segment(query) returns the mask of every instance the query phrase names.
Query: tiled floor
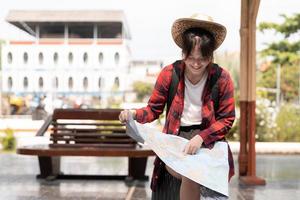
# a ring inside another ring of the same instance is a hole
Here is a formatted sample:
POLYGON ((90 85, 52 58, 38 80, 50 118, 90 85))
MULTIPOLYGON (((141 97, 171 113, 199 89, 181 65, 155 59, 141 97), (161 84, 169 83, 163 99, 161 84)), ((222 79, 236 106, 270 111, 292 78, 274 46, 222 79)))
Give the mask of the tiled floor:
MULTIPOLYGON (((37 158, 32 156, 23 156, 10 153, 0 153, 0 200, 35 200, 39 199, 52 200, 62 199, 67 200, 79 199, 86 200, 90 199, 113 200, 130 199, 134 200, 151 199, 151 192, 149 188, 149 182, 139 183, 130 186, 122 181, 79 180, 62 180, 48 181, 35 179, 35 175, 39 173, 37 158)), ((230 184, 230 199, 235 200, 266 200, 270 199, 275 200, 289 200, 300 199, 300 156, 286 155, 257 155, 257 175, 263 177, 267 180, 267 186, 248 187, 240 186, 236 177, 234 177, 230 184)), ((66 174, 70 173, 75 174, 126 174, 127 170, 127 160, 122 158, 66 157, 62 159, 62 171, 66 174)), ((153 158, 149 160, 146 174, 151 175, 153 158)))

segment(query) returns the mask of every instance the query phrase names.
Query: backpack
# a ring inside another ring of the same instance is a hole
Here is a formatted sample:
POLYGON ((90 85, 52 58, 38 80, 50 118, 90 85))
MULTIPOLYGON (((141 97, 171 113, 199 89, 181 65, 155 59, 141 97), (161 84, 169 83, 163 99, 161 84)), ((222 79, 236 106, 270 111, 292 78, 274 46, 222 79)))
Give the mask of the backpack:
MULTIPOLYGON (((180 73, 179 66, 182 62, 182 60, 178 60, 173 63, 173 67, 171 83, 169 89, 169 91, 167 101, 167 107, 166 116, 167 116, 171 105, 173 100, 176 93, 180 78, 180 73)), ((222 72, 222 68, 218 66, 218 64, 213 63, 213 65, 212 67, 216 68, 216 73, 211 78, 209 84, 209 88, 210 88, 212 92, 211 94, 214 106, 214 111, 216 111, 219 107, 219 91, 218 84, 216 84, 222 72)))

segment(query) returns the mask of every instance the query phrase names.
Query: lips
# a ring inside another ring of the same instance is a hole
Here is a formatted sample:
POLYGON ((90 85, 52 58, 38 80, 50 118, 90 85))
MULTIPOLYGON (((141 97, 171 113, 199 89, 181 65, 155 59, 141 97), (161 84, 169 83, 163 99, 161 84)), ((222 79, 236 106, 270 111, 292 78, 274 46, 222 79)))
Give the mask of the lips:
POLYGON ((194 67, 190 67, 194 70, 196 71, 200 71, 204 68, 200 67, 196 68, 194 67))

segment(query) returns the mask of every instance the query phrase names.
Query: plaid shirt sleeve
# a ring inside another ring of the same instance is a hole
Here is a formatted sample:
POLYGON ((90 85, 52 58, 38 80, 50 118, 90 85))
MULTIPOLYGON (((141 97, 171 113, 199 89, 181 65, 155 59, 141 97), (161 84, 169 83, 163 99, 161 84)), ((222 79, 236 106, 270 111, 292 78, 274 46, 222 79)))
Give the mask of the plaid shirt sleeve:
POLYGON ((202 138, 205 145, 208 145, 215 141, 223 139, 230 129, 234 121, 235 117, 235 110, 234 93, 234 89, 233 82, 230 77, 229 73, 227 71, 223 70, 222 74, 218 82, 219 88, 219 107, 217 111, 214 112, 216 112, 218 117, 213 121, 207 129, 202 130, 199 134, 202 138))
POLYGON ((136 110, 136 121, 140 123, 144 123, 151 122, 158 118, 161 113, 163 112, 167 99, 169 87, 171 81, 172 75, 172 69, 173 69, 172 65, 170 65, 163 68, 163 69, 160 73, 157 79, 153 90, 147 106, 143 108, 137 109, 136 110))

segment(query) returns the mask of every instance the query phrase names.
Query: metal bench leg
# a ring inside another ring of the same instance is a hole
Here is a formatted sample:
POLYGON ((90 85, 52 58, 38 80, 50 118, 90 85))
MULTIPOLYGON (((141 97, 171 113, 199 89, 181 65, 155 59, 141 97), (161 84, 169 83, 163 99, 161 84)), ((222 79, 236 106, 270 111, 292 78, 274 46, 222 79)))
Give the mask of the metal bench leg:
POLYGON ((42 156, 38 156, 40 170, 41 174, 36 177, 38 178, 55 179, 60 173, 60 157, 54 157, 42 156))
POLYGON ((143 158, 129 158, 128 167, 128 178, 126 179, 131 179, 136 180, 134 179, 143 180, 148 180, 148 176, 145 176, 146 167, 147 163, 147 157, 143 158))

